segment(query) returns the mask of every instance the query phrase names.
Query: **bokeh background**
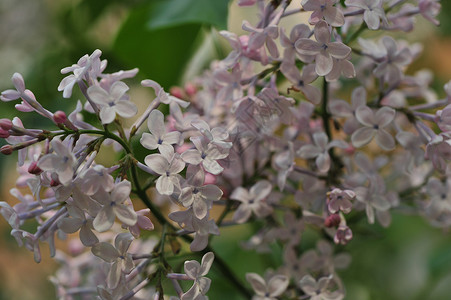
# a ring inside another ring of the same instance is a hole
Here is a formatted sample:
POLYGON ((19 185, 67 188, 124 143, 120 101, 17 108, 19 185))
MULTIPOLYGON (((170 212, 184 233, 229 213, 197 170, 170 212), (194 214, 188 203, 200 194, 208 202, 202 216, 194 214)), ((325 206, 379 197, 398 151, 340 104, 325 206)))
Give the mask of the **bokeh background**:
MULTIPOLYGON (((214 27, 239 32, 243 16, 250 20, 256 20, 255 10, 248 8, 238 11, 235 1, 219 0, 57 0, 0 0, 0 90, 11 88, 11 77, 14 72, 22 72, 28 89, 32 90, 39 101, 52 110, 68 110, 76 105, 74 101, 63 98, 56 88, 63 77, 59 71, 95 49, 101 49, 108 62, 107 72, 137 67, 141 70, 135 83, 145 78, 151 78, 159 82, 166 88, 183 83, 208 65, 211 60, 224 57, 229 49, 214 27)), ((389 229, 368 225, 366 221, 360 221, 353 230, 357 238, 341 250, 352 254, 353 260, 348 269, 340 272, 348 291, 347 299, 358 300, 451 299, 451 234, 432 227, 419 217, 394 214, 392 224, 389 229)), ((47 279, 57 268, 57 264, 48 257, 48 249, 43 245, 43 261, 38 265, 33 260, 32 253, 18 246, 10 234, 10 226, 0 217, 0 300, 23 299, 55 299, 54 289, 47 279)), ((431 69, 435 76, 433 84, 439 95, 443 96, 442 85, 451 79, 451 1, 442 1, 441 26, 436 28, 424 20, 418 20, 417 29, 405 38, 424 44, 424 53, 408 72, 413 72, 426 67, 431 69)), ((273 267, 281 261, 282 249, 275 247, 273 255, 259 257, 252 252, 236 255, 237 240, 249 238, 252 228, 229 228, 222 231, 223 238, 213 240, 213 245, 243 280, 246 270, 261 273, 267 268, 273 267)), ((14 202, 8 191, 14 186, 16 175, 13 157, 0 157, 0 200, 14 202)), ((211 299, 239 299, 227 285, 221 282, 221 276, 212 272, 213 287, 223 295, 209 293, 211 299)), ((30 127, 49 126, 31 114, 21 114, 22 121, 30 127)), ((16 114, 11 103, 1 105, 0 118, 11 118, 16 114)), ((148 95, 137 87, 131 96, 146 100, 148 95)), ((301 16, 293 16, 292 21, 297 22, 301 16)))

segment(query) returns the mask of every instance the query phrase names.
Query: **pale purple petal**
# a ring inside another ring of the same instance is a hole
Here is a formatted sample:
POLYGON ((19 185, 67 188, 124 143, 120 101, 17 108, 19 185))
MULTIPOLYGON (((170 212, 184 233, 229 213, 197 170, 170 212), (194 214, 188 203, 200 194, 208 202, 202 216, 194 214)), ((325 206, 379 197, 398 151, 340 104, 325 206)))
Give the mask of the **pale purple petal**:
POLYGON ((95 245, 91 248, 92 253, 96 256, 102 259, 107 262, 112 262, 116 260, 120 255, 120 254, 111 244, 104 242, 102 242, 95 245))
POLYGON ((117 101, 114 108, 117 114, 124 118, 129 118, 137 114, 138 110, 135 104, 132 102, 125 100, 119 100, 121 101, 117 101))
POLYGON ((114 207, 113 205, 113 210, 117 218, 124 224, 128 226, 132 226, 136 224, 137 220, 137 215, 135 211, 129 206, 125 205, 115 205, 114 207))
POLYGON ((162 112, 158 110, 154 109, 150 114, 148 118, 147 125, 149 130, 157 139, 162 137, 165 133, 166 132, 165 127, 164 120, 164 116, 162 112))
POLYGON ((378 145, 383 149, 387 151, 393 150, 395 147, 395 141, 393 137, 393 136, 383 129, 382 129, 377 130, 377 131, 375 139, 378 145))
POLYGON ((369 127, 373 127, 376 123, 376 120, 373 112, 372 109, 367 106, 361 106, 356 109, 356 117, 359 122, 364 125, 369 127))
POLYGON ((373 138, 377 131, 377 130, 374 129, 369 127, 358 128, 352 135, 351 138, 352 143, 354 147, 359 148, 369 143, 373 138))

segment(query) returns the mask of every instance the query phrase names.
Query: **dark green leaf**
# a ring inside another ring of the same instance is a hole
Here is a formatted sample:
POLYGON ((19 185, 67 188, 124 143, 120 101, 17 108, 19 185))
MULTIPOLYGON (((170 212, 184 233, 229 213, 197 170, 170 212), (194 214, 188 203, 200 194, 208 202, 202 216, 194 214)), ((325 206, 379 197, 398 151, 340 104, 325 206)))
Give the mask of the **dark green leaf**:
POLYGON ((219 29, 225 29, 227 26, 227 16, 229 0, 160 0, 154 2, 152 11, 149 17, 149 21, 147 25, 149 29, 155 29, 174 26, 182 24, 192 23, 213 25, 219 29))

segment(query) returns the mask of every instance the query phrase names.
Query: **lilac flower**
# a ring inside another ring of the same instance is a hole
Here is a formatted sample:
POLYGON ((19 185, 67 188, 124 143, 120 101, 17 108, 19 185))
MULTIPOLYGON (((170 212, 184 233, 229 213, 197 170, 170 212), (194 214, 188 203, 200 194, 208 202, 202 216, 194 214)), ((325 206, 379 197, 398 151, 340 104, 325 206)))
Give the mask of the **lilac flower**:
POLYGON ((284 214, 284 222, 285 226, 277 229, 276 234, 277 238, 284 241, 288 241, 287 245, 291 246, 295 246, 299 244, 301 238, 302 232, 303 234, 305 228, 304 221, 302 218, 297 219, 295 215, 290 211, 284 214))
POLYGON ((217 175, 225 169, 216 161, 228 157, 228 151, 224 151, 212 144, 205 145, 201 138, 195 137, 191 137, 190 139, 193 143, 197 149, 191 149, 186 151, 181 154, 181 158, 187 163, 195 165, 201 164, 206 171, 214 175, 217 175))
POLYGON ((148 149, 152 150, 158 148, 160 153, 169 153, 174 152, 172 144, 178 144, 180 140, 180 132, 174 131, 166 133, 164 119, 164 115, 158 110, 153 110, 150 114, 147 123, 148 128, 151 133, 143 133, 140 141, 143 146, 148 149))
POLYGON ((66 77, 62 80, 58 87, 58 91, 63 91, 63 98, 70 98, 74 85, 84 80, 91 81, 101 73, 99 72, 96 74, 90 74, 90 71, 95 70, 103 70, 106 66, 106 60, 103 64, 100 60, 100 57, 102 53, 100 50, 96 49, 89 57, 87 54, 80 58, 77 63, 69 67, 63 68, 61 71, 62 75, 73 71, 73 74, 66 77))
POLYGON ((439 134, 432 137, 426 146, 425 158, 431 160, 432 164, 433 164, 434 168, 443 172, 446 170, 447 166, 446 160, 451 160, 451 140, 447 136, 443 134, 439 134))
POLYGON ((220 188, 211 184, 206 185, 197 187, 195 186, 186 187, 182 189, 179 201, 186 207, 192 206, 194 214, 198 219, 203 219, 207 215, 208 209, 210 209, 213 201, 216 201, 220 199, 223 193, 220 188))
POLYGON ((330 30, 326 22, 320 20, 316 25, 314 31, 314 35, 317 41, 316 42, 310 39, 302 38, 296 42, 296 48, 300 54, 309 55, 315 55, 316 68, 315 66, 316 73, 320 76, 324 76, 328 74, 332 71, 334 62, 333 58, 340 59, 344 59, 351 53, 351 48, 340 42, 331 42, 331 35, 330 30))
POLYGON ((253 212, 254 212, 256 216, 261 218, 266 216, 272 212, 272 208, 265 202, 265 198, 268 196, 272 189, 272 186, 270 182, 265 180, 261 180, 254 184, 249 191, 241 187, 235 189, 230 196, 230 199, 240 201, 241 203, 237 210, 235 212, 233 216, 233 220, 238 223, 243 223, 247 221, 253 212))
POLYGON ((38 166, 45 171, 54 172, 58 175, 58 179, 60 183, 64 185, 68 185, 72 180, 74 173, 74 168, 76 160, 74 154, 72 153, 70 148, 65 145, 58 139, 53 139, 51 143, 52 147, 54 153, 48 154, 41 157, 38 162, 38 166))
POLYGON ((129 197, 131 190, 131 183, 125 180, 115 185, 114 189, 110 193, 100 190, 92 197, 97 201, 103 205, 103 206, 94 219, 93 224, 94 229, 100 232, 106 231, 112 227, 116 216, 124 225, 132 226, 136 224, 137 220, 137 215, 133 208, 123 203, 130 198, 129 197))
POLYGON ((171 195, 174 191, 174 187, 179 185, 179 179, 178 174, 185 168, 185 164, 178 156, 178 154, 171 153, 167 155, 169 156, 158 154, 153 154, 146 156, 145 161, 146 165, 153 171, 161 176, 156 180, 156 186, 157 190, 160 194, 167 195, 171 195))
POLYGON ((148 230, 150 230, 149 231, 154 229, 154 226, 152 222, 152 221, 145 215, 150 213, 150 208, 145 208, 147 209, 143 209, 136 212, 137 216, 137 221, 135 225, 131 226, 125 226, 123 224, 123 228, 128 228, 130 232, 136 239, 139 238, 141 229, 148 230))
POLYGON ((108 91, 99 86, 92 86, 88 88, 87 92, 92 101, 100 106, 100 118, 103 124, 108 124, 113 122, 117 114, 125 118, 129 118, 133 116, 137 113, 137 108, 134 103, 127 100, 125 94, 129 89, 127 85, 121 81, 117 81, 112 85, 108 91))
POLYGON ((330 102, 329 106, 329 110, 334 116, 343 117, 347 118, 343 126, 343 131, 348 134, 352 134, 359 127, 359 123, 355 116, 356 109, 362 106, 366 105, 366 91, 364 87, 359 87, 353 90, 351 98, 351 105, 347 102, 343 100, 334 100, 330 102))
POLYGON ((74 233, 80 230, 79 235, 81 241, 84 245, 88 247, 100 242, 96 236, 92 231, 93 226, 92 219, 87 219, 84 212, 79 208, 73 205, 67 205, 67 209, 69 214, 72 218, 62 218, 58 223, 58 227, 66 233, 74 233))
POLYGON ((210 287, 211 281, 210 279, 203 276, 207 275, 212 265, 214 258, 213 252, 209 252, 204 255, 202 259, 201 264, 194 260, 186 261, 184 264, 184 269, 186 274, 190 279, 194 280, 193 286, 186 292, 181 296, 181 300, 185 300, 198 299, 199 295, 205 295, 208 291, 210 287))
POLYGON ((329 212, 333 214, 339 212, 337 211, 341 211, 345 213, 349 213, 351 211, 352 205, 351 200, 353 200, 356 196, 354 192, 350 190, 343 190, 336 188, 329 192, 328 195, 328 208, 329 212))
POLYGON ((403 77, 403 73, 402 68, 409 64, 412 59, 412 54, 410 50, 406 47, 399 49, 394 39, 388 36, 384 36, 381 40, 382 43, 385 48, 386 52, 382 62, 375 68, 373 72, 375 76, 379 77, 383 77, 388 84, 393 86, 397 84, 403 77))
POLYGON ((275 275, 265 280, 259 275, 255 273, 246 273, 246 279, 251 285, 256 295, 251 298, 254 300, 277 300, 279 296, 283 294, 287 288, 289 284, 289 277, 282 275, 275 275))
POLYGON ((297 152, 298 155, 303 158, 306 159, 316 158, 315 162, 317 167, 319 171, 323 173, 327 172, 330 168, 331 163, 330 159, 329 150, 333 147, 346 148, 349 146, 344 141, 338 140, 334 140, 329 143, 327 135, 323 132, 313 133, 313 139, 314 145, 310 144, 302 146, 297 152))
MULTIPOLYGON (((295 61, 296 57, 296 49, 295 45, 297 41, 301 38, 309 38, 311 32, 309 27, 305 24, 298 24, 293 27, 290 33, 290 37, 286 36, 284 28, 280 28, 280 43, 284 48, 283 59, 283 63, 292 65, 295 61)), ((301 59, 302 61, 307 62, 311 61, 310 56, 302 56, 301 59)))
POLYGON ((180 99, 174 96, 173 96, 166 92, 164 90, 158 83, 152 80, 146 79, 141 82, 141 85, 146 87, 150 87, 154 89, 157 98, 161 103, 168 104, 171 106, 175 104, 184 108, 188 107, 189 103, 189 102, 180 99))
POLYGON ((350 56, 349 54, 346 58, 342 59, 333 58, 333 65, 332 69, 325 77, 328 82, 331 82, 336 81, 340 78, 341 74, 347 78, 353 78, 356 76, 356 72, 354 66, 350 61, 350 56))
POLYGON ((351 241, 353 237, 352 231, 351 230, 348 226, 344 225, 339 225, 336 232, 334 236, 334 240, 335 244, 338 244, 345 245, 351 241))
POLYGON ((389 211, 391 206, 390 202, 387 197, 382 194, 385 191, 380 189, 377 185, 370 182, 369 188, 363 187, 359 187, 355 188, 356 198, 359 201, 364 204, 367 217, 369 223, 374 224, 376 216, 380 224, 387 228, 391 221, 391 217, 389 211))
POLYGON ((298 69, 298 68, 293 65, 283 64, 281 66, 281 72, 293 83, 293 87, 300 90, 304 95, 307 100, 316 105, 320 103, 321 99, 321 91, 310 83, 316 80, 318 76, 315 70, 316 66, 312 64, 304 66, 301 74, 298 69))
POLYGON ((429 198, 424 207, 424 213, 430 221, 434 226, 443 227, 448 227, 451 223, 451 195, 450 190, 451 184, 450 180, 446 180, 446 182, 443 182, 436 178, 432 176, 427 183, 426 188, 427 193, 429 198))
POLYGON ((251 32, 248 44, 248 48, 251 50, 255 50, 259 49, 265 45, 268 49, 270 54, 273 58, 277 58, 279 56, 279 52, 276 44, 274 40, 278 37, 279 33, 277 25, 270 25, 264 28, 265 29, 259 28, 255 28, 251 26, 249 22, 243 20, 242 28, 246 31, 251 32))
POLYGON ((12 101, 20 98, 22 94, 26 92, 24 80, 21 74, 19 73, 14 73, 12 77, 12 81, 14 86, 17 90, 6 90, 1 93, 0 100, 4 101, 5 102, 12 101))
POLYGON ((181 226, 184 225, 183 230, 190 232, 194 232, 194 239, 190 246, 190 251, 200 251, 204 249, 208 244, 209 234, 219 235, 219 229, 214 220, 213 219, 209 220, 209 215, 207 214, 203 219, 199 219, 195 217, 191 207, 190 209, 183 211, 179 211, 169 214, 169 218, 177 223, 181 226))
POLYGON ((440 21, 436 19, 436 18, 439 13, 441 9, 441 5, 439 1, 440 0, 419 0, 418 5, 418 7, 422 16, 433 24, 437 26, 441 25, 440 24, 440 21))
POLYGON ((310 296, 310 300, 339 300, 343 299, 344 295, 338 290, 331 292, 328 289, 330 283, 332 279, 332 275, 325 277, 321 277, 318 281, 314 279, 311 275, 305 275, 300 281, 300 286, 302 290, 306 293, 306 295, 310 296))
POLYGON ((209 140, 209 143, 211 143, 225 149, 228 149, 232 147, 232 142, 228 142, 224 141, 229 138, 229 134, 224 128, 220 127, 216 127, 212 129, 210 129, 210 127, 206 121, 198 119, 200 120, 192 120, 191 125, 197 129, 204 136, 209 140))
POLYGON ((369 29, 374 30, 379 29, 380 25, 381 18, 387 24, 386 16, 381 4, 381 0, 346 0, 345 3, 346 6, 357 7, 364 10, 363 14, 363 18, 369 29))
POLYGON ((111 264, 107 279, 107 284, 109 288, 113 288, 117 287, 120 280, 122 274, 128 274, 133 270, 134 266, 133 260, 131 254, 127 253, 131 243, 133 241, 133 237, 130 233, 126 232, 117 235, 114 242, 114 248, 111 244, 104 242, 98 243, 91 248, 92 253, 96 256, 111 264))
POLYGON ((339 0, 302 0, 301 4, 306 11, 314 11, 311 15, 309 20, 310 24, 317 24, 324 17, 325 21, 332 26, 337 27, 344 25, 344 16, 341 10, 334 6, 339 0))
POLYGON ((374 114, 372 110, 367 106, 359 106, 356 111, 356 118, 364 127, 357 129, 351 136, 352 143, 355 147, 359 148, 367 144, 375 137, 377 144, 386 151, 393 150, 395 146, 395 140, 384 128, 388 126, 395 118, 396 112, 394 109, 387 107, 382 107, 374 114))

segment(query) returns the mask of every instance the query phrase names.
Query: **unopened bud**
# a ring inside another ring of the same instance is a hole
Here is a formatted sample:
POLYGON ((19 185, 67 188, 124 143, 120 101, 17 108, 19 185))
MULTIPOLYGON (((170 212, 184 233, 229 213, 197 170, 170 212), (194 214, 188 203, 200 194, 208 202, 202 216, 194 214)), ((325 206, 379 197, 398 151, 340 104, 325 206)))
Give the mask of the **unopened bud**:
POLYGON ((194 84, 190 83, 186 83, 184 87, 185 89, 185 91, 190 97, 195 95, 197 91, 196 86, 194 84))
POLYGON ((324 224, 327 228, 336 227, 340 224, 341 220, 340 216, 337 214, 332 214, 325 219, 324 224))
POLYGON ((0 148, 0 152, 3 154, 8 155, 12 154, 14 150, 12 146, 10 145, 5 145, 0 148))
POLYGON ((50 183, 51 188, 52 187, 55 187, 60 185, 60 182, 58 180, 52 179, 50 183))
POLYGON ((64 124, 66 122, 67 118, 65 112, 61 111, 56 111, 53 116, 54 121, 58 124, 64 124))
POLYGON ((179 87, 175 86, 170 88, 170 93, 171 95, 180 99, 183 99, 184 98, 184 94, 182 89, 179 87))
POLYGON ((12 129, 13 125, 12 121, 8 119, 3 118, 5 119, 0 119, 0 125, 1 129, 5 130, 9 130, 12 129))
POLYGON ((36 161, 35 161, 31 163, 28 169, 28 172, 31 174, 38 175, 42 173, 43 171, 38 165, 36 161))
POLYGON ((7 130, 2 129, 4 128, 0 128, 0 138, 8 138, 10 135, 9 131, 7 130))

